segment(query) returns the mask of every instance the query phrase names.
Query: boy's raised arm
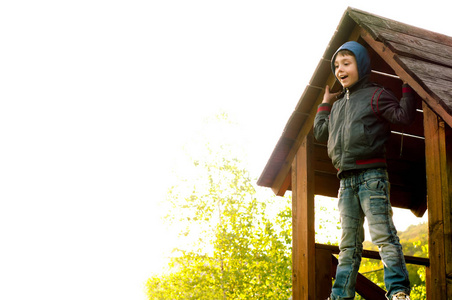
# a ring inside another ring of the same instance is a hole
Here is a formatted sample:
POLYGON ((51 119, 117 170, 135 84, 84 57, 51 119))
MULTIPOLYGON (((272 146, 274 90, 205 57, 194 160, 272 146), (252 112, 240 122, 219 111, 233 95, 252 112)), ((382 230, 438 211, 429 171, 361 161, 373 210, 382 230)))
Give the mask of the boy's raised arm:
POLYGON ((414 121, 416 109, 416 101, 414 97, 414 92, 408 84, 404 83, 402 87, 403 94, 400 101, 391 93, 385 90, 377 100, 377 102, 374 101, 373 105, 375 105, 378 111, 384 119, 388 120, 390 123, 404 125, 410 125, 414 121))
POLYGON ((317 113, 314 122, 314 135, 317 141, 322 142, 326 142, 328 139, 328 131, 329 115, 331 111, 332 105, 337 98, 340 93, 341 92, 331 93, 328 85, 327 84, 325 91, 322 103, 319 105, 317 113))

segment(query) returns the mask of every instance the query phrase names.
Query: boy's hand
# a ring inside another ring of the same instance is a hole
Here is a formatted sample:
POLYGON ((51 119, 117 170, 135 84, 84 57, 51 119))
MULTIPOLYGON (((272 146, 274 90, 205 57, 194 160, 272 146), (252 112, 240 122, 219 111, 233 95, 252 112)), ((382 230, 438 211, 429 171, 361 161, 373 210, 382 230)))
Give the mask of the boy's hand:
POLYGON ((327 85, 325 89, 325 93, 324 94, 322 103, 327 103, 332 105, 337 99, 337 96, 341 93, 340 91, 335 93, 331 93, 329 86, 327 85))

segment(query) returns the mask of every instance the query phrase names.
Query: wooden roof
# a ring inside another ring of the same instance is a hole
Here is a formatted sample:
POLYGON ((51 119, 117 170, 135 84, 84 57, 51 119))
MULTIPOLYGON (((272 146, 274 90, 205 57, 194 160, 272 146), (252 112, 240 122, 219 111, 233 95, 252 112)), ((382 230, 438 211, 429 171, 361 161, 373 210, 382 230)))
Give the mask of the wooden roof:
MULTIPOLYGON (((404 128, 392 126, 393 133, 387 145, 388 170, 391 183, 392 202, 393 206, 411 209, 418 216, 422 216, 426 209, 425 156, 422 103, 423 101, 452 128, 452 37, 447 36, 378 16, 349 7, 345 12, 332 38, 309 83, 305 89, 258 181, 258 185, 272 188, 276 195, 284 195, 285 191, 291 189, 291 164, 305 136, 310 133, 317 108, 322 100, 324 88, 327 84, 337 90, 341 88, 331 71, 330 60, 336 49, 346 41, 353 40, 360 42, 367 48, 371 57, 372 67, 371 79, 389 88, 400 98, 402 80, 408 82, 417 93, 418 103, 418 111, 414 124, 404 128)), ((326 145, 315 141, 315 194, 336 197, 338 188, 336 173, 326 153, 326 145)))

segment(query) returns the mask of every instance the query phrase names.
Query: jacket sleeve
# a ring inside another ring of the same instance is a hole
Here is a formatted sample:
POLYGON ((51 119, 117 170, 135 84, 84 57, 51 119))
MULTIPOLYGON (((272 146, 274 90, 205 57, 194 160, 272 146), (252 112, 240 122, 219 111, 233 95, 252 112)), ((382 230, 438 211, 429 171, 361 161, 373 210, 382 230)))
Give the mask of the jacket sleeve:
POLYGON ((391 123, 401 125, 409 125, 414 121, 416 109, 416 105, 413 91, 409 85, 405 84, 402 87, 403 94, 401 100, 399 101, 392 92, 383 89, 377 90, 374 94, 372 98, 372 109, 382 118, 386 120, 391 123))
POLYGON ((331 111, 332 105, 331 105, 327 103, 323 103, 318 106, 318 108, 317 113, 315 117, 314 124, 314 136, 318 142, 326 142, 328 139, 329 133, 328 129, 329 121, 329 116, 331 111))

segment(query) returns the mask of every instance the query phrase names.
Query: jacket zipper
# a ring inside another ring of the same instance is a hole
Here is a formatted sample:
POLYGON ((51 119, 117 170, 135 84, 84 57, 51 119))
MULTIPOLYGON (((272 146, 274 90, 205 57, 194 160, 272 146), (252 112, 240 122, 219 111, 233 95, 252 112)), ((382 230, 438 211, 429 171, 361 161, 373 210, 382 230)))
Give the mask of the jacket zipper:
POLYGON ((344 165, 344 157, 345 139, 345 125, 348 124, 348 108, 349 104, 350 92, 348 88, 346 90, 345 99, 346 101, 344 107, 344 121, 342 125, 341 136, 341 157, 340 162, 342 168, 344 165))

